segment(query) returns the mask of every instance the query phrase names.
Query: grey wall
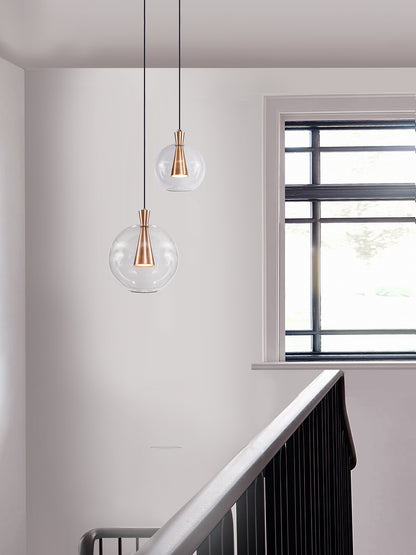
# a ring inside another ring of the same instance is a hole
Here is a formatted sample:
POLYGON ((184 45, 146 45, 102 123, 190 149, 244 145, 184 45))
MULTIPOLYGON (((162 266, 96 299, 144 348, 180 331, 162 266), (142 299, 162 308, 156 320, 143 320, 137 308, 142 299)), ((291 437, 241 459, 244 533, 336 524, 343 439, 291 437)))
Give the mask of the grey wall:
MULTIPOLYGON (((137 219, 142 124, 137 70, 48 70, 27 72, 27 357, 28 535, 31 555, 67 555, 75 552, 79 536, 90 527, 105 525, 160 525, 316 375, 315 371, 251 371, 250 364, 261 359, 261 310, 262 94, 315 94, 408 92, 416 89, 416 70, 184 70, 183 123, 187 142, 203 151, 207 165, 207 178, 201 188, 189 195, 167 194, 155 183, 149 163, 148 200, 152 221, 166 229, 177 241, 181 263, 174 281, 157 295, 131 295, 114 280, 108 268, 108 249, 117 233, 137 219), (182 449, 159 450, 151 447, 175 445, 182 449)), ((356 553, 383 555, 414 552, 415 499, 416 489, 411 465, 416 449, 413 425, 415 414, 411 397, 416 378, 411 372, 373 372, 347 374, 348 401, 360 462, 354 478, 356 553)), ((177 124, 176 72, 172 70, 149 70, 148 161, 172 140, 177 124)))
POLYGON ((416 386, 416 372, 397 369, 393 371, 347 371, 346 376, 347 399, 349 415, 358 457, 358 464, 353 473, 353 496, 354 518, 355 552, 370 555, 387 555, 395 553, 410 555, 416 552, 416 537, 414 532, 416 525, 416 479, 415 474, 416 440, 415 426, 416 410, 414 400, 414 393, 416 386))
POLYGON ((25 309, 25 220, 24 173, 24 71, 0 59, 0 261, 0 425, 0 553, 12 555, 22 555, 26 552, 25 487, 25 309))

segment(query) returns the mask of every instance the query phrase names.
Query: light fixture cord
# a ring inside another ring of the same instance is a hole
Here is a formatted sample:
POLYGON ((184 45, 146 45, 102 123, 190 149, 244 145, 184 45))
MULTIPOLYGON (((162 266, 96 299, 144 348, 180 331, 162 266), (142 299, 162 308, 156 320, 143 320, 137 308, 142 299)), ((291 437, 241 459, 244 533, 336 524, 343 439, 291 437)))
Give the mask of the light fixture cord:
POLYGON ((143 0, 143 208, 146 209, 146 0, 143 0))
POLYGON ((181 0, 178 0, 178 13, 179 11, 178 18, 178 68, 179 78, 178 80, 179 86, 179 130, 181 130, 181 0))

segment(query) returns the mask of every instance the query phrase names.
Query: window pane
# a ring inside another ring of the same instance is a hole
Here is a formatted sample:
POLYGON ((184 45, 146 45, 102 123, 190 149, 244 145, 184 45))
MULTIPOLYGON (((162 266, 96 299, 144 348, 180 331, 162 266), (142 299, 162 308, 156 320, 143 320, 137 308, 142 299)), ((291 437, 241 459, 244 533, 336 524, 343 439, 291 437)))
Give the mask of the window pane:
POLYGON ((311 147, 311 135, 310 131, 306 130, 285 130, 285 147, 293 148, 306 147, 311 147))
POLYGON ((312 343, 311 336, 286 336, 285 341, 286 346, 285 349, 287 353, 300 352, 310 352, 312 343))
POLYGON ((335 201, 321 203, 321 216, 324 218, 331 218, 340 217, 344 218, 363 217, 416 217, 416 203, 413 201, 345 201, 341 202, 335 201))
POLYGON ((355 183, 415 183, 415 152, 402 151, 404 152, 325 152, 321 153, 321 182, 324 184, 355 183))
POLYGON ((363 352, 370 351, 374 352, 378 351, 382 352, 391 351, 416 351, 416 335, 353 335, 343 336, 322 336, 322 350, 327 352, 346 351, 356 351, 363 352))
POLYGON ((357 224, 353 223, 329 224, 323 223, 322 228, 322 267, 321 271, 322 289, 322 329, 416 329, 416 258, 415 254, 416 238, 416 227, 414 223, 373 223, 357 224))
POLYGON ((285 204, 285 218, 311 218, 311 202, 299 202, 287 201, 285 204))
POLYGON ((309 184, 311 181, 311 174, 310 153, 286 153, 285 158, 285 181, 287 185, 300 184, 309 184))
POLYGON ((286 306, 286 330, 311 329, 311 312, 310 307, 311 299, 310 295, 311 285, 310 256, 310 224, 286 224, 286 306))
POLYGON ((325 147, 336 146, 407 146, 415 144, 415 131, 413 127, 408 129, 366 129, 344 130, 320 130, 320 144, 325 147))

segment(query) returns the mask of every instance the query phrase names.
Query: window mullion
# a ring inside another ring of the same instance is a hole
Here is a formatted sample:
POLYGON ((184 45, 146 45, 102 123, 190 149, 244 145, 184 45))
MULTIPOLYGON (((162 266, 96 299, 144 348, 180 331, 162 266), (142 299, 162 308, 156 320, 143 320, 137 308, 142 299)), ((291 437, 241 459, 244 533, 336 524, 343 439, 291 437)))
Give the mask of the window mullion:
MULTIPOLYGON (((319 200, 312 201, 312 218, 313 218, 311 239, 312 243, 311 255, 312 273, 312 328, 314 332, 312 339, 314 353, 321 353, 321 256, 321 226, 320 222, 321 210, 321 204, 319 200)), ((320 153, 319 149, 320 143, 320 138, 319 129, 315 128, 312 131, 312 146, 314 150, 311 155, 312 185, 320 185, 321 178, 320 163, 320 153)))

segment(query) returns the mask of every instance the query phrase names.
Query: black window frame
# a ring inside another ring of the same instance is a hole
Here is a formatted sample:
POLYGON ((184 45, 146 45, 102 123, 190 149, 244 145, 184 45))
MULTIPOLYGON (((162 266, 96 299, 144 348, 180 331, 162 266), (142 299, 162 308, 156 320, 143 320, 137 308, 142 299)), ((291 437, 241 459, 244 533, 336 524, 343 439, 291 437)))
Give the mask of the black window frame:
POLYGON ((416 360, 416 351, 390 351, 377 352, 371 351, 321 352, 321 339, 323 335, 399 335, 409 334, 416 335, 416 329, 346 329, 326 330, 321 327, 321 281, 320 277, 321 261, 320 250, 321 236, 321 224, 329 222, 412 222, 416 224, 416 217, 393 217, 321 218, 321 201, 376 200, 410 200, 416 202, 416 183, 397 183, 321 184, 320 157, 321 152, 407 151, 415 151, 415 145, 397 146, 354 146, 320 147, 320 131, 326 129, 415 129, 415 120, 364 120, 349 121, 285 121, 285 130, 307 130, 311 132, 311 142, 309 147, 285 147, 285 153, 296 152, 307 152, 311 154, 311 184, 303 185, 285 185, 285 201, 306 201, 311 203, 311 218, 286 218, 284 223, 310 223, 311 230, 311 330, 285 330, 285 336, 312 336, 311 352, 285 352, 286 361, 294 362, 311 361, 339 361, 416 360))

